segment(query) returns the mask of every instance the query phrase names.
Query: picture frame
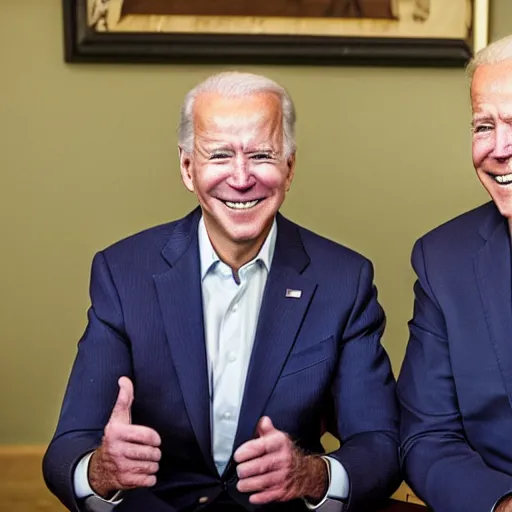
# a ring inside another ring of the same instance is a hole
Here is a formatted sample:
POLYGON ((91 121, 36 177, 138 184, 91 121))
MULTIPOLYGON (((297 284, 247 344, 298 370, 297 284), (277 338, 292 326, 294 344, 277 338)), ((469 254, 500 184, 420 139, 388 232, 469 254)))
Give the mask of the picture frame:
POLYGON ((65 62, 115 62, 217 64, 342 65, 415 66, 463 66, 475 51, 488 43, 489 0, 355 0, 225 0, 63 0, 65 62))

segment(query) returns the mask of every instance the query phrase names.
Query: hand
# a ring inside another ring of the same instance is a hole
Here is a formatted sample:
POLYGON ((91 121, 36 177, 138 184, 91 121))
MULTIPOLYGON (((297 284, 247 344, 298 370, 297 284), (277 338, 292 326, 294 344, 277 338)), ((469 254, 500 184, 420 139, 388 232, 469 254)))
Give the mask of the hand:
POLYGON ((328 484, 328 476, 326 462, 319 457, 303 454, 293 443, 287 434, 276 429, 269 417, 262 417, 259 422, 257 428, 257 438, 245 443, 237 449, 234 455, 234 460, 238 463, 237 472, 239 479, 237 487, 240 492, 253 493, 249 499, 252 504, 264 504, 276 501, 281 502, 302 498, 317 502, 322 500, 327 490, 328 484))
POLYGON ((496 507, 495 512, 512 512, 512 497, 508 496, 500 501, 498 506, 496 507))
POLYGON ((119 380, 119 393, 109 420, 105 428, 101 446, 94 452, 90 460, 88 476, 91 487, 97 495, 106 498, 118 490, 125 490, 140 487, 150 487, 156 484, 156 474, 159 468, 159 461, 161 457, 161 452, 159 448, 161 441, 160 437, 156 431, 150 428, 131 424, 131 408, 134 397, 133 385, 130 379, 122 376, 119 380))

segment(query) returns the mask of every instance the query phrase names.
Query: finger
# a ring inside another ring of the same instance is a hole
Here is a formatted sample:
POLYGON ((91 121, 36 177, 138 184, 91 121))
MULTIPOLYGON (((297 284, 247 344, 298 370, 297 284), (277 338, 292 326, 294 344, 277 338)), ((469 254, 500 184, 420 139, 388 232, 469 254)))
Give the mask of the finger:
POLYGON ((159 468, 159 464, 156 462, 142 462, 138 461, 131 467, 131 473, 139 475, 148 475, 146 476, 154 475, 158 472, 159 468))
POLYGON ((237 489, 241 492, 245 493, 266 491, 275 487, 279 487, 284 481, 284 472, 281 470, 271 472, 247 478, 240 479, 237 484, 237 489))
POLYGON ((137 425, 133 425, 128 429, 126 429, 124 440, 135 443, 148 446, 157 447, 161 446, 161 439, 159 434, 155 430, 145 426, 137 425))
POLYGON ((256 505, 261 505, 269 503, 283 501, 284 494, 281 488, 274 488, 253 494, 249 498, 250 503, 256 505))
POLYGON ((234 460, 238 463, 242 463, 260 457, 264 456, 266 453, 266 448, 265 443, 263 439, 257 439, 255 440, 251 440, 247 442, 242 445, 235 451, 234 456, 234 460))
POLYGON ((259 438, 248 441, 242 445, 235 451, 234 460, 238 463, 240 463, 260 457, 268 453, 271 453, 280 450, 288 440, 287 436, 283 433, 275 429, 272 433, 259 438))
POLYGON ((157 481, 156 475, 144 475, 132 473, 124 473, 119 475, 118 479, 119 486, 123 489, 129 489, 143 487, 151 487, 155 485, 157 481))
POLYGON ((262 437, 271 433, 276 430, 271 420, 268 416, 263 416, 259 421, 256 430, 256 434, 258 437, 262 437))
POLYGON ((272 472, 282 468, 284 466, 284 462, 275 452, 239 464, 236 469, 238 478, 243 479, 272 472))
POLYGON ((105 437, 112 442, 124 442, 133 443, 146 446, 159 447, 161 444, 161 439, 159 434, 155 430, 145 426, 139 425, 108 424, 105 430, 105 437))
POLYGON ((159 462, 161 458, 161 453, 160 449, 152 446, 135 444, 131 443, 125 443, 123 447, 123 451, 122 455, 127 459, 133 461, 138 461, 159 462))
POLYGON ((128 377, 121 377, 118 382, 119 388, 118 396, 110 417, 110 421, 122 423, 127 425, 131 423, 131 407, 133 402, 134 396, 133 384, 128 377))

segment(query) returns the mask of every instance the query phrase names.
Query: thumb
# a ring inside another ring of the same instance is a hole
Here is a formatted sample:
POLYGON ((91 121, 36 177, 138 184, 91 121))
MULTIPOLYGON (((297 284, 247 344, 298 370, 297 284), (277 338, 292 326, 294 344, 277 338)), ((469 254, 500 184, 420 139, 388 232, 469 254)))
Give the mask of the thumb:
POLYGON ((118 396, 110 417, 110 421, 114 421, 126 424, 131 424, 131 408, 134 397, 134 393, 133 384, 128 377, 120 377, 118 382, 119 386, 119 391, 118 396))
POLYGON ((256 430, 257 437, 262 437, 269 434, 270 433, 275 430, 275 428, 271 420, 268 416, 263 416, 259 421, 256 430))

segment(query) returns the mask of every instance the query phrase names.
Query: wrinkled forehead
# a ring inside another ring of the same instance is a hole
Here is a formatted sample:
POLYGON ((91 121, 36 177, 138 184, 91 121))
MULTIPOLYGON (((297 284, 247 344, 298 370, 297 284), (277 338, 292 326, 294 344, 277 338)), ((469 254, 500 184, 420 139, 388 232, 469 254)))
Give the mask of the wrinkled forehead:
POLYGON ((280 99, 276 94, 266 92, 234 97, 225 96, 215 93, 203 93, 198 96, 194 104, 194 128, 197 135, 204 133, 234 135, 249 132, 263 136, 271 136, 282 131, 282 111, 280 99))
POLYGON ((471 85, 471 98, 473 110, 486 103, 512 102, 512 59, 508 59, 496 64, 487 64, 479 66, 476 70, 473 77, 471 85))

